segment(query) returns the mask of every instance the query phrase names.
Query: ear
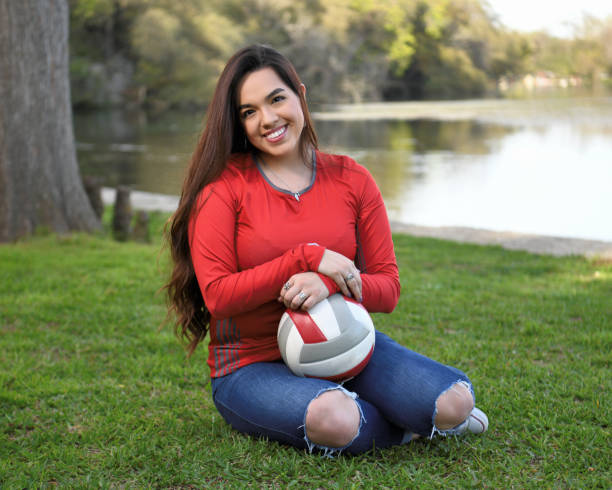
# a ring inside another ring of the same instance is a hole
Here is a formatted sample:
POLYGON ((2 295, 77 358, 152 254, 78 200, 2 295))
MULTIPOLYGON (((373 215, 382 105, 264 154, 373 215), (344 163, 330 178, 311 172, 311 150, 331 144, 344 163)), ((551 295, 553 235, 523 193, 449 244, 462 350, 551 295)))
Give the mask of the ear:
POLYGON ((306 94, 306 88, 304 84, 302 82, 299 87, 300 93, 301 91, 302 96, 305 96, 306 94))

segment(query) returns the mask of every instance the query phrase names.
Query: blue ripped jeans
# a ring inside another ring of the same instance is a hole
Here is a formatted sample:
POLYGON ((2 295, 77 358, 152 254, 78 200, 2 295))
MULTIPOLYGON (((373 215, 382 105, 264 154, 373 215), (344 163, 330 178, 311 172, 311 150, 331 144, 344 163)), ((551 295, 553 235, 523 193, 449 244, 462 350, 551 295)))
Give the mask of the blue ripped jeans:
POLYGON ((225 420, 238 431, 308 449, 318 448, 330 453, 344 451, 353 454, 363 453, 375 447, 382 448, 400 444, 406 434, 411 432, 430 437, 435 433, 450 434, 454 430, 440 431, 433 425, 437 398, 457 382, 465 383, 471 389, 471 385, 466 375, 455 368, 443 365, 400 345, 384 334, 376 332, 375 348, 369 363, 361 373, 341 386, 336 383, 320 379, 295 377, 282 361, 251 364, 223 377, 212 379, 212 392, 215 405, 225 420), (355 438, 344 448, 329 448, 317 446, 309 441, 305 433, 305 417, 309 403, 322 393, 331 389, 341 389, 355 400, 361 412, 361 425, 355 438))

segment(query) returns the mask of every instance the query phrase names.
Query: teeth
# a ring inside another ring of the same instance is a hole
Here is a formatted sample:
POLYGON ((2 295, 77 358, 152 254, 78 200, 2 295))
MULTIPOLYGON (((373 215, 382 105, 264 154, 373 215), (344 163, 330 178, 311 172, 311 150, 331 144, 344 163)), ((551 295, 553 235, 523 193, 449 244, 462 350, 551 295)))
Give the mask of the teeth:
POLYGON ((285 127, 283 127, 267 135, 268 138, 275 138, 279 136, 285 131, 285 127))

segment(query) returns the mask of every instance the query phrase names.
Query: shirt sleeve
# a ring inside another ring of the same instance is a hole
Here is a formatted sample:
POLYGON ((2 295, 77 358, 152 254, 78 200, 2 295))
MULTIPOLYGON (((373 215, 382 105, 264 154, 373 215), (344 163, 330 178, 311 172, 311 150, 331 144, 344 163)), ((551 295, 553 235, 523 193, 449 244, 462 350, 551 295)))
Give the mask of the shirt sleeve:
POLYGON ((237 216, 237 203, 227 185, 221 181, 217 181, 205 188, 197 202, 197 207, 191 223, 190 232, 190 244, 192 261, 200 289, 207 308, 213 317, 224 318, 237 315, 254 309, 267 302, 276 300, 283 285, 287 278, 296 273, 317 270, 326 248, 313 244, 301 244, 287 251, 277 258, 249 269, 238 271, 235 243, 235 232, 237 216))
POLYGON ((399 274, 394 249, 389 221, 381 194, 372 176, 367 171, 363 186, 358 211, 356 236, 357 240, 357 250, 355 260, 356 265, 361 272, 362 284, 363 304, 369 312, 391 312, 397 304, 400 294, 399 274))

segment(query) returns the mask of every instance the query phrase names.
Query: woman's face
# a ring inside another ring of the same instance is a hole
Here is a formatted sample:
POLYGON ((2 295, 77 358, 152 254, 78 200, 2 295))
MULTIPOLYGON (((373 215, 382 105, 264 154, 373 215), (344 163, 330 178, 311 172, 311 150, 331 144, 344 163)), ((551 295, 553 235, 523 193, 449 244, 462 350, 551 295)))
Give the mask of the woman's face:
MULTIPOLYGON (((304 126, 304 117, 299 98, 281 79, 272 68, 264 68, 247 74, 239 86, 238 95, 239 117, 250 143, 261 152, 268 163, 274 160, 281 162, 300 157, 299 148, 300 137, 304 126)), ((301 89, 306 90, 302 84, 301 89)))

